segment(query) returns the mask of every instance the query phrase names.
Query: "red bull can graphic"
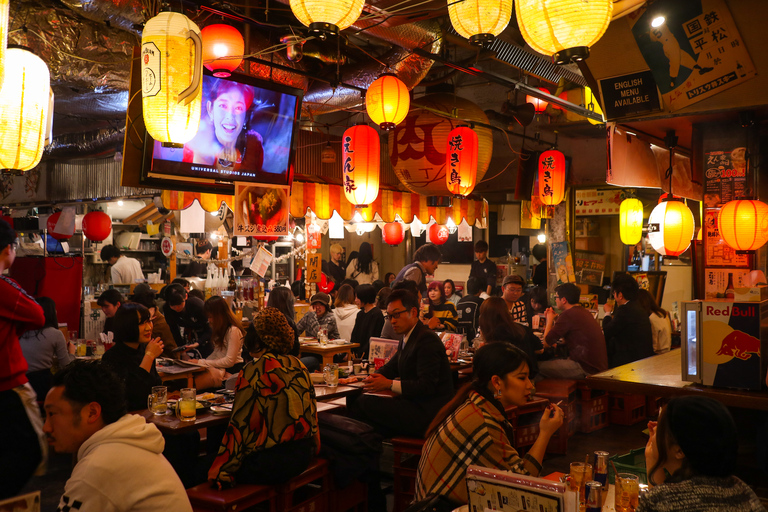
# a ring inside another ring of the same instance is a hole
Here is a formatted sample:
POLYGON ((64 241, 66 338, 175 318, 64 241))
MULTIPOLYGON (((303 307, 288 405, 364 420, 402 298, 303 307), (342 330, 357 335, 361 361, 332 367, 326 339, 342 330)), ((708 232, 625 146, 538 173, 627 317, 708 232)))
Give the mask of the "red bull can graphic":
POLYGON ((600 512, 602 508, 602 501, 601 497, 602 489, 602 483, 595 481, 590 481, 585 483, 585 492, 586 512, 600 512))

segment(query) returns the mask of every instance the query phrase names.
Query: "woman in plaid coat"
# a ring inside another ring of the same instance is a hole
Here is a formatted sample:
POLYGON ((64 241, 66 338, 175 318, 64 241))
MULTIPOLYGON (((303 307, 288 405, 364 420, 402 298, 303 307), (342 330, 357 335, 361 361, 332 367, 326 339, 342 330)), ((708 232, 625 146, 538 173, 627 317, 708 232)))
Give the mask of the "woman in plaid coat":
POLYGON ((536 441, 525 456, 521 458, 510 441, 514 439, 512 427, 506 418, 505 408, 526 403, 533 389, 529 376, 528 356, 521 349, 506 343, 493 343, 481 347, 475 355, 473 381, 462 388, 453 400, 440 411, 427 430, 427 439, 418 468, 416 487, 416 501, 433 494, 443 495, 457 504, 467 504, 466 469, 470 464, 535 476, 540 473, 542 461, 548 441, 563 423, 563 411, 556 405, 550 404, 540 420, 540 433, 536 441))

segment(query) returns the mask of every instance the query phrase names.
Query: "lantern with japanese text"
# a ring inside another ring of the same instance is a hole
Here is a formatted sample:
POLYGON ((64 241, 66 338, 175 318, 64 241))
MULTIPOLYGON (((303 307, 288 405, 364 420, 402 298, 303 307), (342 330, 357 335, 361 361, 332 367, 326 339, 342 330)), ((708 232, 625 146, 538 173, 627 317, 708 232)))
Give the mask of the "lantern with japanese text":
POLYGON ((428 232, 430 242, 437 245, 441 245, 445 244, 448 240, 450 233, 448 227, 444 225, 440 225, 436 223, 430 225, 428 232))
POLYGON ((768 241, 768 205, 760 201, 752 200, 734 200, 723 205, 718 215, 718 229, 723 240, 738 253, 744 253, 757 250, 768 241))
POLYGON ((319 226, 313 222, 308 223, 306 228, 307 236, 307 249, 321 249, 321 231, 319 226))
POLYGON ((234 27, 224 24, 215 24, 204 27, 201 32, 202 44, 202 58, 204 66, 213 73, 214 77, 225 78, 231 76, 231 72, 238 68, 242 62, 244 51, 244 39, 240 32, 234 27))
POLYGON ((480 45, 490 42, 506 28, 511 18, 513 0, 473 0, 453 1, 449 0, 447 6, 451 23, 457 33, 466 38, 473 44, 480 45))
POLYGON ((643 206, 641 201, 636 198, 626 198, 620 205, 620 216, 619 220, 620 236, 622 243, 628 245, 634 245, 640 242, 642 238, 643 216, 643 206))
POLYGON ((562 152, 555 150, 549 150, 542 153, 539 158, 539 171, 538 175, 539 189, 539 195, 543 204, 549 206, 554 206, 560 203, 564 199, 565 193, 565 158, 562 152))
POLYGON ((290 0, 289 4, 292 12, 301 23, 308 27, 310 33, 321 34, 322 40, 326 35, 338 35, 339 31, 347 28, 355 22, 359 17, 365 4, 365 0, 290 0))
POLYGON ((82 230, 87 239, 96 242, 102 241, 108 237, 112 229, 112 222, 109 215, 102 211, 92 211, 84 216, 82 222, 82 230))
POLYGON ((383 74, 370 85, 365 96, 366 111, 373 122, 380 126, 381 130, 391 130, 401 123, 408 113, 410 106, 410 96, 406 85, 396 76, 392 74, 383 74))
POLYGON ((404 235, 405 229, 403 224, 399 222, 392 222, 384 225, 382 231, 383 241, 391 246, 395 246, 400 244, 404 239, 404 235))
POLYGON ((380 144, 379 135, 376 130, 367 125, 362 124, 351 127, 344 132, 342 139, 343 184, 345 195, 348 201, 357 207, 366 207, 377 198, 379 191, 380 153, 380 144))
POLYGON ((448 136, 446 158, 446 179, 448 191, 455 196, 461 197, 469 195, 473 190, 476 184, 478 153, 478 136, 469 126, 460 126, 451 130, 448 136))
POLYGON ((489 166, 493 150, 493 136, 490 128, 485 127, 489 124, 487 116, 481 108, 468 100, 451 94, 437 93, 424 96, 419 99, 419 104, 425 107, 412 109, 404 121, 388 134, 388 145, 390 160, 395 173, 403 185, 412 192, 428 196, 447 196, 446 179, 446 141, 451 130, 460 125, 469 122, 476 122, 474 130, 478 138, 478 158, 476 182, 481 181, 489 166), (433 111, 452 112, 455 108, 457 119, 439 115, 433 111))
MULTIPOLYGON (((540 114, 544 113, 549 103, 547 101, 531 95, 526 95, 526 102, 534 105, 535 113, 540 114)), ((545 93, 549 94, 548 90, 542 87, 538 87, 537 89, 545 93)))
POLYGON ((677 198, 671 198, 659 204, 652 210, 648 220, 648 239, 655 250, 660 254, 667 257, 677 257, 684 252, 689 246, 694 233, 695 224, 693 216, 690 210, 683 201, 677 198))
POLYGON ((57 240, 65 240, 70 238, 74 233, 64 233, 55 231, 59 222, 61 215, 60 211, 49 216, 47 220, 46 225, 48 231, 48 235, 57 240))

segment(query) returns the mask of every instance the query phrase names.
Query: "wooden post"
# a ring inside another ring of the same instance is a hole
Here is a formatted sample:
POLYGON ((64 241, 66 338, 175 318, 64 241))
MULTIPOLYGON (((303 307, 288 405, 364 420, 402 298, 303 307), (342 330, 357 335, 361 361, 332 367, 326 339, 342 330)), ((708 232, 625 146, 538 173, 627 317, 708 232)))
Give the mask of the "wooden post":
POLYGON ((176 247, 176 236, 172 234, 170 238, 172 243, 172 253, 169 259, 169 283, 173 281, 176 277, 176 273, 177 271, 176 266, 177 262, 176 247))

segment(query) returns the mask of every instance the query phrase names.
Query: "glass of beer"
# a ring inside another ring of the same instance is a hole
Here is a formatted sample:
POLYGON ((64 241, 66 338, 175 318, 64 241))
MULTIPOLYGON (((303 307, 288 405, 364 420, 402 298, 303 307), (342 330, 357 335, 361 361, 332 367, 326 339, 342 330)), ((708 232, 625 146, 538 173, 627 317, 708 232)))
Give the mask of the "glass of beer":
POLYGON ((593 480, 593 468, 591 464, 586 464, 583 462, 572 462, 570 465, 570 482, 569 487, 571 491, 580 493, 579 494, 580 511, 586 509, 585 496, 585 486, 586 482, 593 480))
POLYGON ((639 491, 639 479, 637 475, 626 473, 619 473, 616 478, 615 499, 615 510, 618 512, 633 512, 638 505, 639 491))
POLYGON ((196 408, 197 404, 196 399, 196 392, 195 388, 183 388, 180 392, 180 398, 177 404, 177 415, 181 421, 194 421, 196 418, 196 408))
POLYGON ((155 415, 165 415, 167 411, 167 386, 152 386, 152 392, 148 397, 148 409, 155 415))

